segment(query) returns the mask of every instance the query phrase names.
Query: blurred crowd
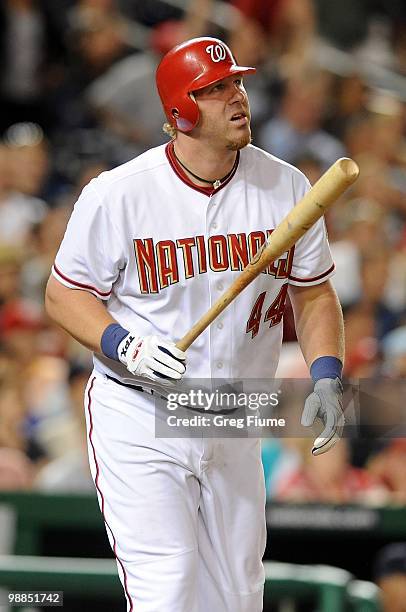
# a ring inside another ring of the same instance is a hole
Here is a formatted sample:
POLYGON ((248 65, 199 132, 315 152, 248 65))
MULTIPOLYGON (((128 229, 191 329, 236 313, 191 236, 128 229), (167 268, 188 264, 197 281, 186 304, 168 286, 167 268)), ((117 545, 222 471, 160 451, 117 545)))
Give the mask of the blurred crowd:
MULTIPOLYGON (((346 381, 382 378, 400 386, 406 374, 406 5, 400 0, 244 0, 147 0, 2 0, 0 14, 0 489, 92 490, 87 464, 82 397, 91 368, 90 354, 47 319, 43 305, 44 288, 74 202, 84 185, 94 176, 166 141, 162 128, 164 118, 155 89, 154 72, 162 54, 184 39, 201 35, 215 35, 227 40, 241 65, 256 65, 259 71, 245 83, 252 103, 253 143, 299 167, 313 183, 339 156, 348 155, 358 162, 362 173, 355 185, 328 214, 326 221, 336 267, 334 282, 344 310, 346 325, 346 381)), ((313 459, 309 451, 311 437, 264 441, 264 461, 268 498, 277 500, 406 504, 406 442, 399 422, 394 435, 383 439, 367 429, 361 439, 345 439, 326 455, 313 459)), ((280 375, 290 378, 308 377, 297 346, 289 303, 284 318, 284 347, 280 375)))

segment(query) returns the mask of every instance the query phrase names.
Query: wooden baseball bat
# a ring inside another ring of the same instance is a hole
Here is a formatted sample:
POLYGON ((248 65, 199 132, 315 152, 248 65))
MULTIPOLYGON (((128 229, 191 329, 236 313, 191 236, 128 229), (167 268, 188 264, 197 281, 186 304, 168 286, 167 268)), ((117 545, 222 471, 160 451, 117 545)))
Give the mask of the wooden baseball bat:
POLYGON ((331 166, 279 224, 256 254, 227 290, 223 293, 211 307, 175 345, 184 352, 194 341, 239 294, 249 284, 266 268, 274 261, 291 248, 320 217, 324 214, 327 209, 357 178, 359 174, 359 168, 355 161, 349 158, 341 158, 331 166))

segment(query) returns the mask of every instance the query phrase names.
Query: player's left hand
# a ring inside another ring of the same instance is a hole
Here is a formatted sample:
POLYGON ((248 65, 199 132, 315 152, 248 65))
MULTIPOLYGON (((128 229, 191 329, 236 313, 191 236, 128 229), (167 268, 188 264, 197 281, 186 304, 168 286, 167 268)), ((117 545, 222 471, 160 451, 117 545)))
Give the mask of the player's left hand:
POLYGON ((341 382, 339 378, 322 378, 315 383, 314 390, 306 399, 302 415, 301 422, 302 426, 308 427, 312 425, 317 417, 324 423, 324 429, 318 438, 314 442, 312 450, 312 455, 319 455, 328 451, 341 438, 343 427, 345 422, 342 402, 343 390, 341 382))

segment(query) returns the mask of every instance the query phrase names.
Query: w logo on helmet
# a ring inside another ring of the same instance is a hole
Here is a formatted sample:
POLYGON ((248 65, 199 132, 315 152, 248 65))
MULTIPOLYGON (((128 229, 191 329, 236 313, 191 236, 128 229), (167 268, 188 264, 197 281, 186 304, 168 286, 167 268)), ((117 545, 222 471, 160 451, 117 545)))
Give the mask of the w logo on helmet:
POLYGON ((211 57, 212 61, 216 63, 221 61, 225 59, 227 54, 226 50, 223 46, 219 44, 215 44, 215 45, 212 44, 206 47, 206 51, 211 57))

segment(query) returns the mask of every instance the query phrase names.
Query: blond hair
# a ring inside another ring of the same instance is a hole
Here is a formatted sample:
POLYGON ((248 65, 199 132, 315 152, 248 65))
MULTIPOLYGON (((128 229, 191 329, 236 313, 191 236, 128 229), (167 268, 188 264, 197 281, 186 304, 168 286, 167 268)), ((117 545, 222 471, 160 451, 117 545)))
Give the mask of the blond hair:
POLYGON ((175 139, 177 134, 177 130, 173 125, 168 122, 165 122, 162 128, 165 133, 169 135, 171 139, 175 139))

